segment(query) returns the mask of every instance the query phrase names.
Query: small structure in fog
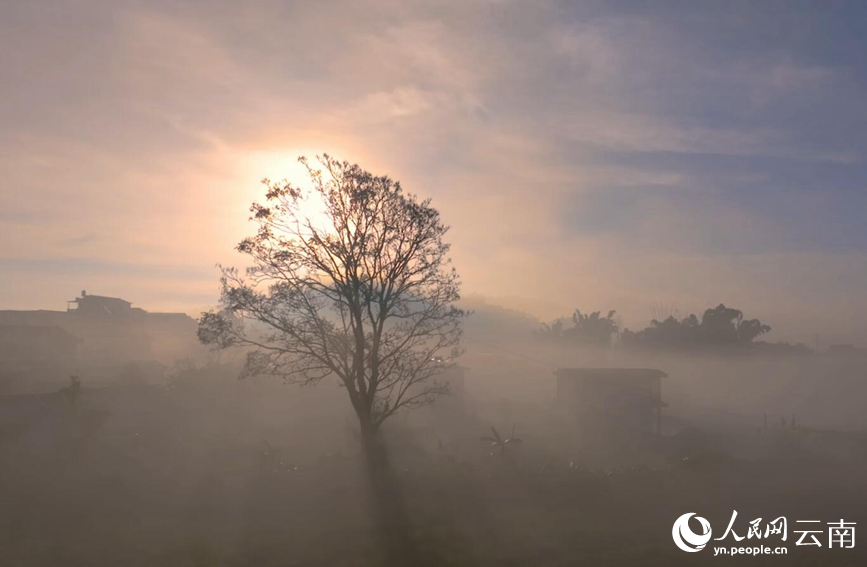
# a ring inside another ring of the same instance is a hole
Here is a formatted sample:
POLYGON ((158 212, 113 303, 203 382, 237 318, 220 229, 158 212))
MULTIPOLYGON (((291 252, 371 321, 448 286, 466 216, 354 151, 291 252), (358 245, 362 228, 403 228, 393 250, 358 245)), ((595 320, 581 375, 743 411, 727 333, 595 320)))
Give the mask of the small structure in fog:
POLYGON ((67 312, 74 312, 78 315, 89 316, 129 316, 132 310, 138 313, 145 313, 144 310, 137 308, 133 310, 131 302, 126 301, 120 298, 94 295, 88 295, 84 289, 79 297, 67 302, 67 312))
MULTIPOLYGON (((154 363, 169 365, 179 359, 201 355, 204 351, 197 338, 197 321, 183 313, 155 313, 133 306, 130 302, 120 298, 89 294, 83 290, 80 296, 67 302, 67 311, 39 310, 0 310, 0 391, 11 392, 23 384, 50 381, 83 372, 87 378, 114 378, 122 367, 127 371, 131 363, 140 366, 154 363)), ((26 387, 25 391, 32 392, 33 388, 26 387)))
POLYGON ((43 364, 66 363, 75 360, 81 340, 61 328, 46 326, 0 325, 0 359, 7 363, 43 364))
POLYGON ((13 391, 30 377, 40 379, 66 374, 76 361, 81 340, 59 327, 50 326, 0 325, 0 394, 5 394, 13 391))
POLYGON ((557 401, 559 406, 574 416, 579 422, 582 432, 606 437, 614 435, 659 434, 661 430, 661 409, 666 405, 661 398, 661 378, 668 376, 662 370, 641 368, 563 368, 557 370, 557 401))

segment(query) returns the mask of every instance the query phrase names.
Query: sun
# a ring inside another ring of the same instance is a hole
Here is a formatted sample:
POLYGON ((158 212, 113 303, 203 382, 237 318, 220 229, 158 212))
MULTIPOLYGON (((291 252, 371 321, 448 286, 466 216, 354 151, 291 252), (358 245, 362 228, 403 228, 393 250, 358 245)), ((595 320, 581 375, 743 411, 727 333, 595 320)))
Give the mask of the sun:
POLYGON ((309 161, 311 166, 316 168, 318 164, 315 156, 321 152, 292 149, 285 150, 257 150, 249 152, 243 158, 242 176, 252 182, 248 184, 249 189, 244 192, 247 206, 254 201, 262 203, 265 199, 265 187, 259 182, 263 179, 268 179, 273 182, 287 181, 295 187, 301 188, 305 197, 301 205, 301 215, 309 219, 316 229, 327 231, 332 224, 325 211, 325 205, 314 190, 309 174, 305 166, 297 160, 304 155, 309 161))

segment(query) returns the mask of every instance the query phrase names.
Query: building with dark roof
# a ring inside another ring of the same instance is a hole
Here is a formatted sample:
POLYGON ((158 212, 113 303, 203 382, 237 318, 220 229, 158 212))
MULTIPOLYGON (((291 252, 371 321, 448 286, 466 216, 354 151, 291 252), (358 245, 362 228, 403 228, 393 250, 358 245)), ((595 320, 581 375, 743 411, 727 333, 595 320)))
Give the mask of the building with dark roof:
POLYGON ((77 350, 82 341, 70 333, 58 327, 53 326, 0 325, 0 360, 8 364, 44 364, 73 362, 77 355, 77 350))
MULTIPOLYGON (((85 316, 92 316, 119 317, 128 316, 134 311, 131 302, 118 298, 94 295, 88 295, 85 289, 81 291, 81 297, 79 297, 67 302, 67 311, 76 315, 85 316)), ((134 310, 144 313, 141 309, 134 310)))
POLYGON ((557 403, 576 418, 583 433, 603 437, 626 435, 660 434, 661 429, 661 412, 665 404, 661 398, 661 379, 667 376, 662 370, 641 368, 562 368, 555 372, 557 379, 557 403))
MULTIPOLYGON (((177 359, 192 356, 201 350, 196 335, 197 324, 194 319, 183 313, 151 313, 141 308, 133 307, 131 302, 120 298, 89 294, 82 290, 81 296, 67 302, 67 311, 0 311, 0 325, 12 325, 20 327, 53 327, 79 339, 77 350, 78 359, 82 364, 108 367, 143 361, 156 361, 169 366, 177 359)), ((30 347, 38 349, 42 343, 31 334, 27 335, 30 347)), ((45 356, 51 356, 50 352, 45 352, 45 356)), ((5 361, 0 357, 0 365, 5 361)))
POLYGON ((52 326, 0 325, 0 394, 8 393, 23 384, 66 379, 77 365, 81 340, 60 327, 52 326))

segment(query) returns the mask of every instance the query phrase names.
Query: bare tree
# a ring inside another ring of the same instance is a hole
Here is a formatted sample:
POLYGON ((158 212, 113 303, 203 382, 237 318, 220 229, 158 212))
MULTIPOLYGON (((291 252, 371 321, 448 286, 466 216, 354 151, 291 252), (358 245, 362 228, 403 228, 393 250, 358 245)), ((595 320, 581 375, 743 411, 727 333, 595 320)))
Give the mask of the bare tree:
POLYGON ((201 342, 220 348, 248 347, 242 376, 273 375, 291 383, 308 385, 334 375, 345 387, 360 424, 363 449, 372 474, 383 466, 385 453, 378 441, 378 431, 385 420, 402 409, 412 409, 431 402, 448 388, 436 379, 460 354, 461 323, 466 312, 456 307, 461 282, 448 257, 449 245, 442 240, 448 229, 428 200, 420 201, 386 176, 375 176, 356 165, 324 155, 318 159, 322 169, 316 169, 303 157, 298 160, 306 166, 313 187, 304 189, 282 182, 263 181, 267 188, 267 204, 253 204, 250 210, 259 226, 257 234, 242 241, 236 249, 253 260, 243 275, 236 268, 222 268, 221 311, 202 313, 198 333, 201 342))

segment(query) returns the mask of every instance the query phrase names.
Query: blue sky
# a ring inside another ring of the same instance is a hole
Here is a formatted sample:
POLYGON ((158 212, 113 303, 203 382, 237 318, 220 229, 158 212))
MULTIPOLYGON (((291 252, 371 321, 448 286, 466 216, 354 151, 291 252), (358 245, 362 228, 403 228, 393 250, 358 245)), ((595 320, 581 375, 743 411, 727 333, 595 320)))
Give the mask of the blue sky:
POLYGON ((433 199, 451 225, 454 257, 468 291, 545 318, 580 310, 617 309, 631 327, 647 323, 652 303, 670 304, 687 313, 725 301, 774 326, 773 339, 813 341, 814 332, 833 340, 867 342, 865 191, 867 147, 867 7, 858 2, 377 2, 369 3, 269 2, 12 2, 0 6, 0 74, 16 79, 0 83, 0 167, 5 173, 0 190, 0 308, 60 308, 79 290, 123 296, 146 308, 196 311, 217 297, 215 262, 237 263, 231 247, 247 233, 246 206, 260 194, 259 178, 296 175, 294 156, 327 151, 401 180, 408 189, 433 199))

